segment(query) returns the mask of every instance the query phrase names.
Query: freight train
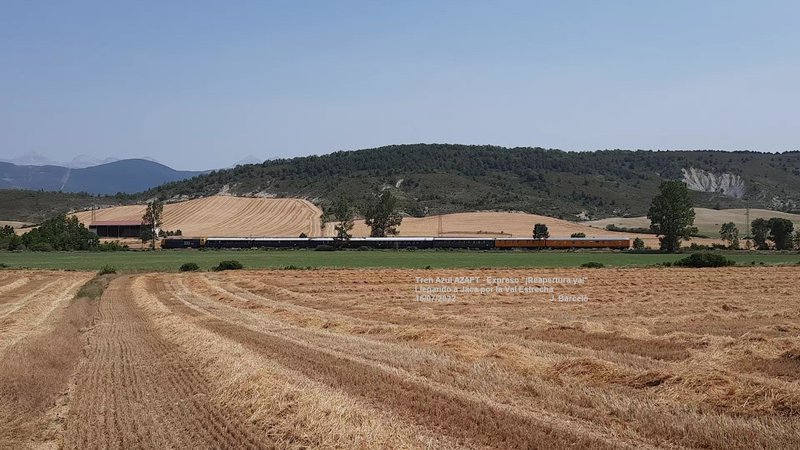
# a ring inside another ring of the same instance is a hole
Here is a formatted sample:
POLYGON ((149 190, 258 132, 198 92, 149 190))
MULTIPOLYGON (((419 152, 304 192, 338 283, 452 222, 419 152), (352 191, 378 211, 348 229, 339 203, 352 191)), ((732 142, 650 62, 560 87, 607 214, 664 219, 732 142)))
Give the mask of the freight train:
POLYGON ((346 248, 403 249, 468 249, 481 250, 506 249, 629 249, 630 241, 626 238, 552 238, 544 239, 522 238, 434 237, 354 237, 348 240, 336 242, 334 238, 328 237, 305 238, 262 237, 169 237, 161 240, 161 248, 166 249, 191 248, 226 249, 275 248, 312 249, 323 246, 346 248))

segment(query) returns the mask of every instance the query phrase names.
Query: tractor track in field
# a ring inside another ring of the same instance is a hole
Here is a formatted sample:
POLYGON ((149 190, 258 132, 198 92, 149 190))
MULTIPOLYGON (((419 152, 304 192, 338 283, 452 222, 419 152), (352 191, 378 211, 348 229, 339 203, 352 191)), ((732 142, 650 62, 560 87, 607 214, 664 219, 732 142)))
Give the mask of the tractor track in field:
POLYGON ((4 303, 8 293, 13 291, 18 288, 25 285, 31 281, 28 277, 17 278, 10 281, 6 282, 10 277, 3 277, 0 281, 3 284, 0 284, 0 295, 4 296, 0 298, 0 303, 4 303))
POLYGON ((124 277, 114 281, 105 292, 101 301, 98 323, 86 351, 87 355, 77 374, 65 437, 64 448, 264 448, 258 433, 242 416, 215 403, 209 382, 201 368, 182 357, 180 349, 162 339, 147 316, 137 306, 131 295, 131 278, 124 277))
POLYGON ((2 297, 6 303, 0 303, 0 352, 32 333, 41 333, 47 330, 43 325, 51 319, 51 315, 57 308, 65 306, 67 301, 72 298, 80 286, 88 280, 86 276, 77 276, 73 277, 61 277, 49 279, 35 279, 12 290, 2 297))
MULTIPOLYGON (((25 297, 30 295, 31 293, 56 282, 58 280, 38 277, 34 278, 30 278, 26 277, 12 282, 7 285, 0 287, 0 308, 10 308, 12 306, 16 304, 24 303, 25 297)), ((1 318, 4 310, 0 309, 0 316, 1 318)))

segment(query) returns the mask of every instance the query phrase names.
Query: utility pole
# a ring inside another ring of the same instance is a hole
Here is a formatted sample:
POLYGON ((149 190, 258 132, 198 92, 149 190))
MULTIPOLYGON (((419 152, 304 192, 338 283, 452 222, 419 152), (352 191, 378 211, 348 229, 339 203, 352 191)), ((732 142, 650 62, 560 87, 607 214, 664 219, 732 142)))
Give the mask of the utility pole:
POLYGON ((749 231, 751 227, 750 214, 750 209, 748 206, 746 209, 746 222, 745 227, 747 237, 748 235, 749 237, 750 233, 749 231))

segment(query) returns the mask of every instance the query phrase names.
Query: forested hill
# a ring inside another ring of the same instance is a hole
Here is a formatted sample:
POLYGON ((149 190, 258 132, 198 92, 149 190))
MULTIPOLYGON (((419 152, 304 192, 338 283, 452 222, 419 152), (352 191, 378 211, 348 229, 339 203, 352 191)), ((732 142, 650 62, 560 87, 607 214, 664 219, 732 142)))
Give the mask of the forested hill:
POLYGON ((684 179, 695 193, 697 206, 729 208, 748 206, 797 211, 800 206, 800 152, 769 154, 753 152, 691 151, 626 151, 568 152, 538 148, 511 148, 440 144, 414 144, 332 153, 327 155, 282 159, 211 172, 191 179, 169 183, 144 193, 144 197, 160 196, 164 198, 209 195, 224 191, 240 195, 273 195, 311 198, 324 203, 342 195, 358 202, 383 188, 392 187, 404 198, 406 212, 416 215, 475 210, 519 210, 569 218, 584 212, 591 217, 644 214, 660 182, 666 179, 684 179))

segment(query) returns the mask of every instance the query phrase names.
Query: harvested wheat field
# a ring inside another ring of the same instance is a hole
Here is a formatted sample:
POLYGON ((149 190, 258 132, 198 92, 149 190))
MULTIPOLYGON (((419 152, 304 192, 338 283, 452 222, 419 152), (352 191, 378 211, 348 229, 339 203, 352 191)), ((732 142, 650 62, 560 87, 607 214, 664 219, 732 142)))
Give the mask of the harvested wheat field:
POLYGON ((10 226, 13 228, 17 229, 32 226, 26 222, 12 221, 8 221, 0 220, 0 228, 4 227, 5 226, 10 226))
MULTIPOLYGON (((180 229, 186 236, 209 236, 228 237, 251 236, 273 236, 296 237, 303 233, 312 236, 319 236, 321 232, 321 210, 310 202, 301 199, 251 198, 224 196, 214 196, 164 205, 162 229, 174 231, 180 229)), ((140 220, 146 209, 146 205, 132 205, 95 210, 95 220, 140 220)), ((88 226, 92 219, 92 211, 75 213, 79 220, 88 226)))
MULTIPOLYGON (((740 237, 748 234, 749 226, 747 222, 747 209, 725 209, 717 210, 705 208, 694 208, 696 215, 694 224, 700 232, 710 236, 718 235, 721 225, 728 222, 734 222, 740 230, 740 237)), ((612 224, 622 227, 649 227, 650 221, 645 216, 624 218, 616 217, 586 222, 590 226, 604 229, 607 225, 612 224)), ((796 228, 800 226, 800 215, 764 209, 750 209, 750 221, 760 218, 768 219, 774 217, 778 217, 788 219, 794 222, 796 228)))
MULTIPOLYGON (((599 236, 622 236, 622 233, 609 232, 586 226, 577 223, 550 217, 518 212, 468 212, 441 215, 441 220, 443 236, 474 236, 497 237, 509 236, 518 237, 526 237, 531 235, 533 227, 536 223, 543 223, 547 225, 551 236, 566 237, 573 233, 584 232, 588 237, 599 236)), ((399 229, 400 235, 409 236, 437 236, 439 231, 439 215, 419 218, 413 217, 404 217, 399 229)), ((362 220, 357 220, 353 230, 353 236, 369 236, 369 229, 362 220)), ((329 226, 325 229, 329 235, 333 235, 333 226, 329 226)))
POLYGON ((12 227, 17 235, 21 235, 30 230, 33 225, 26 222, 12 221, 6 221, 0 220, 0 228, 5 227, 3 226, 8 226, 12 227))
POLYGON ((68 272, 32 271, 0 271, 0 448, 22 448, 26 445, 55 443, 63 436, 58 417, 63 408, 70 379, 75 372, 86 343, 80 329, 91 324, 94 314, 88 301, 84 299, 75 300, 80 288, 92 279, 92 274, 68 272))
POLYGON ((4 319, 0 337, 15 339, 0 350, 0 448, 49 445, 58 448, 513 448, 800 448, 800 297, 788 281, 798 279, 800 268, 529 270, 290 270, 179 274, 122 275, 111 280, 98 302, 67 299, 89 276, 75 273, 0 272, 4 319), (552 287, 556 292, 452 293, 453 301, 421 301, 427 288, 487 288, 552 287), (46 349, 58 342, 62 371, 48 370, 34 349, 46 349), (479 278, 436 281, 416 277, 473 277, 479 278), (51 374, 44 380, 22 377, 39 371, 51 374), (39 315, 21 312, 42 302, 39 315), (550 301, 560 294, 584 300, 550 301))
MULTIPOLYGON (((658 238, 651 234, 613 232, 579 223, 546 216, 517 212, 466 212, 441 215, 442 236, 447 237, 473 236, 484 237, 530 237, 535 223, 545 223, 552 237, 568 237, 574 233, 583 233, 588 237, 627 237, 631 239, 638 237, 644 241, 646 246, 659 248, 658 238)), ((439 232, 439 215, 420 218, 404 217, 399 229, 400 236, 437 236, 439 232)), ((353 236, 369 236, 370 230, 363 220, 357 220, 352 231, 353 236)), ((721 241, 714 239, 702 239, 694 238, 691 242, 707 245, 721 241)), ((334 223, 328 223, 325 228, 326 236, 335 236, 334 223)))

